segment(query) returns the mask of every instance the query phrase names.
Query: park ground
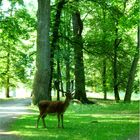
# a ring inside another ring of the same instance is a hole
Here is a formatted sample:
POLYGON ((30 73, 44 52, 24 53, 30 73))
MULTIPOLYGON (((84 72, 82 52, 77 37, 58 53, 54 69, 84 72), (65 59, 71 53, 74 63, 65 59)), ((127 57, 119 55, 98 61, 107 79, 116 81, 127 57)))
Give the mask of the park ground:
POLYGON ((35 126, 38 114, 38 108, 34 106, 31 106, 31 99, 27 98, 23 99, 0 100, 0 140, 45 140, 43 139, 50 140, 79 140, 139 140, 139 126, 140 122, 139 117, 139 101, 134 101, 129 104, 125 104, 122 102, 116 103, 112 100, 105 101, 100 99, 96 99, 96 104, 92 105, 75 104, 71 104, 66 112, 64 116, 64 129, 60 128, 57 128, 57 120, 56 116, 50 116, 46 117, 46 121, 47 127, 46 129, 43 128, 41 120, 40 122, 38 130, 35 126))

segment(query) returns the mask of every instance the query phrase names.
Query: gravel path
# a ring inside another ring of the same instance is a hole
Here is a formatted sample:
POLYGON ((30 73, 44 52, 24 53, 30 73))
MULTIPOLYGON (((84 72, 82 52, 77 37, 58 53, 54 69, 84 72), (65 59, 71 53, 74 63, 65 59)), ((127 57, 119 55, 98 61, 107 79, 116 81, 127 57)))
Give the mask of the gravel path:
POLYGON ((9 126, 9 124, 13 122, 15 119, 21 115, 26 114, 31 114, 30 110, 27 109, 27 105, 28 107, 31 103, 31 99, 29 98, 25 98, 20 99, 15 99, 8 101, 0 103, 0 140, 19 140, 19 137, 18 137, 14 135, 8 130, 9 126))

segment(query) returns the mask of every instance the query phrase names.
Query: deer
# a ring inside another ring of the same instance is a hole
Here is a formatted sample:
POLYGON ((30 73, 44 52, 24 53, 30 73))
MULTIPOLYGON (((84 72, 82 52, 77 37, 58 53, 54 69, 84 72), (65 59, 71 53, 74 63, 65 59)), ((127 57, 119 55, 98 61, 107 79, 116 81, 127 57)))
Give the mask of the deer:
POLYGON ((60 121, 61 119, 62 128, 64 128, 63 121, 64 112, 66 111, 69 105, 73 95, 70 93, 66 93, 65 96, 66 96, 65 101, 55 101, 41 100, 38 105, 40 114, 39 114, 36 125, 36 128, 38 128, 38 126, 40 118, 42 118, 42 120, 44 128, 46 128, 45 120, 44 120, 47 115, 57 115, 58 121, 58 128, 60 128, 60 121))

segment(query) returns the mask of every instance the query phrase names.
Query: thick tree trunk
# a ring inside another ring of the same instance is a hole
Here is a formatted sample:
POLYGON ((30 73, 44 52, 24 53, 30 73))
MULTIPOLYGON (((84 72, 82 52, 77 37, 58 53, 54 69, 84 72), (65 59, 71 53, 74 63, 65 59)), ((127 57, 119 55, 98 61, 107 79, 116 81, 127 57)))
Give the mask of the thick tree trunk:
POLYGON ((139 54, 140 44, 140 26, 138 26, 138 45, 137 46, 135 55, 132 63, 128 77, 128 80, 126 88, 126 93, 124 98, 124 102, 131 102, 131 98, 133 90, 133 86, 135 75, 138 62, 139 58, 139 54))
MULTIPOLYGON (((75 98, 83 102, 87 102, 85 87, 85 75, 84 70, 83 55, 83 51, 80 44, 75 44, 74 48, 74 52, 75 66, 75 98)), ((80 37, 79 40, 80 41, 81 41, 80 37)), ((76 40, 78 39, 77 37, 76 40)))
POLYGON ((83 46, 82 35, 83 25, 82 21, 80 17, 80 13, 79 11, 75 11, 73 14, 72 21, 73 19, 73 26, 74 40, 75 44, 74 42, 74 52, 75 68, 75 98, 79 100, 84 103, 88 103, 89 102, 86 96, 85 85, 85 76, 84 69, 83 52, 83 46))
POLYGON ((36 72, 33 85, 33 92, 32 92, 34 96, 34 104, 37 104, 40 100, 45 99, 49 100, 51 99, 51 95, 49 90, 51 69, 50 68, 50 47, 49 40, 50 22, 50 0, 38 0, 38 11, 37 15, 38 19, 37 38, 37 48, 36 65, 36 72))

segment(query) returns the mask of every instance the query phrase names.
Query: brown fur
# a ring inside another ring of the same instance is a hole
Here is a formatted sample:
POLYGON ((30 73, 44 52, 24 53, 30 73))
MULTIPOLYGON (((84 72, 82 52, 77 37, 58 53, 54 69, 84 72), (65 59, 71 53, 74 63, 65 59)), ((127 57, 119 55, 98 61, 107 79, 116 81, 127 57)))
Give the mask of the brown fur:
POLYGON ((40 115, 38 117, 37 123, 36 127, 38 128, 38 124, 41 117, 43 122, 44 128, 46 127, 46 126, 44 118, 49 114, 57 115, 58 119, 58 127, 60 127, 60 116, 61 118, 62 128, 64 128, 63 123, 63 115, 69 105, 70 100, 72 99, 72 95, 70 94, 66 94, 66 97, 65 101, 50 101, 44 100, 40 101, 38 105, 39 107, 40 115))

